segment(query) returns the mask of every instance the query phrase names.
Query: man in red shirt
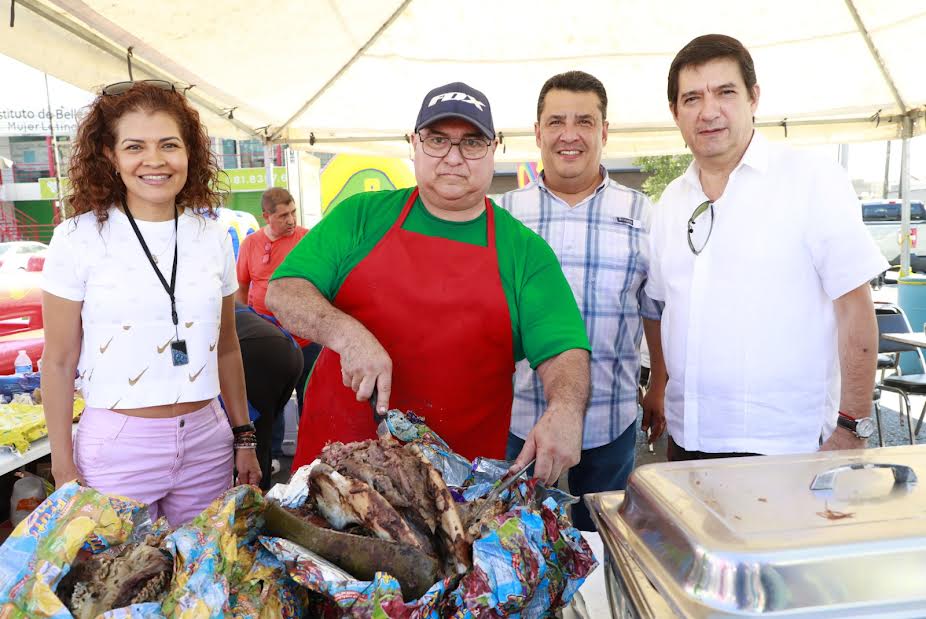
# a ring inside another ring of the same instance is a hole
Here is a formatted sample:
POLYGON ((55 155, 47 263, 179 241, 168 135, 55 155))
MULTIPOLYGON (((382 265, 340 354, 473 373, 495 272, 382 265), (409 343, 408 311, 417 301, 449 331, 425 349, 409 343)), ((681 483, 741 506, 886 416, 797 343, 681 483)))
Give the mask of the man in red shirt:
MULTIPOLYGON (((239 302, 250 306, 258 313, 267 316, 274 316, 265 303, 268 281, 277 267, 309 230, 296 224, 294 199, 286 189, 275 187, 264 192, 261 201, 263 217, 267 225, 245 238, 240 247, 237 263, 237 276, 239 287, 237 294, 239 302)), ((303 371, 296 385, 298 408, 301 414, 306 383, 310 371, 320 351, 320 346, 302 338, 294 337, 301 348, 304 362, 303 371)), ((283 433, 282 416, 274 426, 273 457, 282 455, 280 448, 283 433)))
POLYGON ((285 189, 276 187, 265 191, 261 199, 263 217, 267 225, 257 232, 246 237, 240 247, 237 265, 237 276, 239 284, 238 301, 251 307, 260 314, 273 316, 264 303, 269 279, 277 267, 307 232, 306 228, 296 225, 295 214, 296 207, 292 195, 285 189))

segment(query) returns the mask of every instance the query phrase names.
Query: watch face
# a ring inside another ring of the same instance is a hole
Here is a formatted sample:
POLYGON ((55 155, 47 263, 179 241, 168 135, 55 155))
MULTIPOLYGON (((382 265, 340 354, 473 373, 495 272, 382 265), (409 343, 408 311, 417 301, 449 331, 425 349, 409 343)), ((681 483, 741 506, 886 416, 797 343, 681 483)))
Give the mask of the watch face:
POLYGON ((855 432, 861 438, 869 438, 874 432, 876 428, 874 420, 870 417, 868 417, 857 420, 855 432))

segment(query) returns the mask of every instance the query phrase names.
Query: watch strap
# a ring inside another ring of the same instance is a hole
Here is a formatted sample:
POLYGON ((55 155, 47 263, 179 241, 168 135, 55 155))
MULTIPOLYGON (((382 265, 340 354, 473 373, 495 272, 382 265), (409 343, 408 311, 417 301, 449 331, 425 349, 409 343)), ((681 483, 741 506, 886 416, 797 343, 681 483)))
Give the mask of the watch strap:
POLYGON ((837 425, 853 432, 855 432, 857 425, 857 419, 841 411, 838 411, 837 425))
POLYGON ((839 411, 837 419, 837 425, 853 433, 857 438, 865 440, 869 438, 874 431, 874 423, 871 417, 866 417, 856 418, 839 411))

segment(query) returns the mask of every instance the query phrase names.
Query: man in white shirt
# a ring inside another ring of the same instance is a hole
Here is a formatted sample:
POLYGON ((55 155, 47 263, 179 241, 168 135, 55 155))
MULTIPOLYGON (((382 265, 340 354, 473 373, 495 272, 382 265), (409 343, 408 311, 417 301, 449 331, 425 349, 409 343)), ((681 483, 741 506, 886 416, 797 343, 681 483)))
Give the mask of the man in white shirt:
MULTIPOLYGON (((607 91, 595 76, 579 71, 571 71, 548 78, 539 93, 535 133, 544 168, 538 181, 504 195, 500 204, 550 245, 559 260, 584 319, 592 349, 591 360, 592 392, 586 409, 580 462, 568 471, 569 490, 575 494, 623 489, 634 464, 638 405, 639 349, 643 333, 656 340, 654 356, 660 354, 658 323, 661 307, 643 293, 649 267, 648 233, 652 207, 647 197, 610 179, 600 160, 607 137, 607 91)), ((515 459, 548 406, 538 374, 524 361, 517 364, 507 457, 515 459)), ((651 428, 653 441, 663 432, 662 389, 653 389, 644 399, 643 429, 651 428)), ((581 501, 572 511, 573 522, 580 530, 594 530, 594 523, 581 501)), ((665 369, 660 356, 657 371, 665 369)))
POLYGON ((874 427, 870 415, 878 336, 868 282, 888 267, 862 223, 857 199, 845 172, 834 162, 769 143, 752 125, 760 93, 751 56, 738 40, 720 34, 696 37, 678 53, 670 68, 668 83, 669 108, 695 159, 687 171, 668 186, 654 212, 651 239, 652 268, 645 292, 665 304, 661 325, 663 349, 668 372, 665 402, 670 460, 753 454, 779 454, 864 447, 874 427))

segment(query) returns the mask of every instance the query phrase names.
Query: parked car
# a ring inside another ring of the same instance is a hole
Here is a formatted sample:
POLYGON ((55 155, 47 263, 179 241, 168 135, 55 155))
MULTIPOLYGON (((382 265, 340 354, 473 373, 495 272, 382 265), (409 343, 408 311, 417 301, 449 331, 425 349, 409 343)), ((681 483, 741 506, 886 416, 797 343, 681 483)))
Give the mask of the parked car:
MULTIPOLYGON (((898 200, 879 200, 861 202, 863 221, 882 253, 891 265, 897 266, 900 262, 900 243, 901 211, 902 201, 898 200)), ((925 244, 918 247, 919 229, 926 235, 926 210, 922 201, 910 201, 911 269, 920 272, 926 272, 926 238, 921 242, 925 244)))
POLYGON ((26 271, 41 271, 44 264, 44 257, 48 246, 43 243, 32 241, 11 241, 9 242, 0 242, 0 272, 18 269, 26 271))

